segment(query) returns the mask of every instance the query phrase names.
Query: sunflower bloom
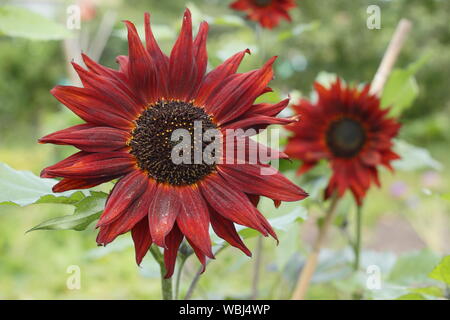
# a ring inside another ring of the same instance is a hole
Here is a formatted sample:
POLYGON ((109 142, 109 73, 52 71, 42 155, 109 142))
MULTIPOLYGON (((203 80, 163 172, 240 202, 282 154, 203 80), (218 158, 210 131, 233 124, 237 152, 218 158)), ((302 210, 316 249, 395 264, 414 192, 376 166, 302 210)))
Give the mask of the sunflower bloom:
MULTIPOLYGON (((294 120, 276 118, 277 114, 288 105, 288 99, 276 104, 253 104, 256 98, 269 90, 267 86, 273 76, 272 65, 275 59, 271 59, 260 69, 244 73, 235 73, 247 51, 239 52, 208 73, 206 44, 208 24, 203 22, 196 37, 192 36, 191 13, 186 9, 180 34, 169 57, 161 51, 152 33, 149 14, 145 14, 145 47, 141 42, 135 27, 131 22, 125 21, 128 31, 129 56, 118 56, 119 71, 99 65, 83 54, 87 70, 73 63, 84 87, 58 86, 51 91, 54 96, 86 122, 40 138, 39 142, 75 146, 79 152, 43 170, 41 177, 62 178, 54 187, 55 192, 93 187, 114 179, 118 179, 106 202, 105 209, 97 224, 100 229, 97 238, 97 244, 106 245, 118 236, 131 230, 136 252, 136 261, 139 265, 153 243, 163 248, 168 278, 173 274, 178 248, 185 237, 204 267, 206 257, 213 258, 209 230, 210 224, 217 235, 250 256, 250 252, 237 233, 234 223, 256 229, 264 235, 276 237, 274 230, 255 206, 260 195, 271 198, 276 202, 301 200, 308 195, 277 172, 270 175, 261 175, 259 171, 270 166, 262 162, 237 164, 238 153, 222 155, 233 159, 216 163, 202 161, 189 164, 175 164, 170 156, 174 146, 171 135, 176 129, 185 129, 192 136, 195 123, 201 123, 203 130, 216 129, 225 135, 229 128, 263 128, 272 123, 285 124, 294 120)), ((246 137, 244 156, 262 146, 246 137)), ((271 150, 272 158, 285 157, 285 154, 271 150)), ((199 150, 206 148, 206 144, 200 144, 199 150)))
POLYGON ((291 22, 291 18, 288 12, 292 8, 296 7, 295 0, 237 0, 230 5, 231 8, 238 11, 242 11, 247 13, 247 19, 257 22, 264 28, 272 29, 279 25, 280 19, 284 19, 291 22))
POLYGON ((389 109, 381 109, 379 98, 369 93, 371 87, 367 84, 360 92, 357 88, 344 87, 338 78, 328 89, 316 82, 315 89, 318 95, 318 101, 314 104, 306 100, 301 100, 298 105, 294 105, 294 110, 300 115, 301 121, 285 126, 294 133, 289 140, 285 151, 290 157, 302 160, 303 164, 298 171, 299 175, 306 172, 316 165, 320 159, 328 160, 332 169, 332 176, 324 194, 326 199, 335 193, 341 198, 347 189, 351 191, 358 205, 362 204, 363 199, 372 182, 380 186, 377 166, 382 165, 393 171, 390 162, 400 158, 392 149, 393 145, 392 139, 399 133, 400 125, 395 119, 387 117, 389 109))

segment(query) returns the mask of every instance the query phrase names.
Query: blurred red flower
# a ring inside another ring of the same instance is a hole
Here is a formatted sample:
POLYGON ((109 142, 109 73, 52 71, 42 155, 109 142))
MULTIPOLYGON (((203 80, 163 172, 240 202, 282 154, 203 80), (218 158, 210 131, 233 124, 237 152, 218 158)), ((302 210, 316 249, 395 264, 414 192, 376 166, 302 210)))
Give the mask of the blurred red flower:
POLYGON ((291 157, 303 160, 303 164, 298 171, 300 175, 313 167, 322 159, 329 160, 333 173, 325 192, 325 199, 329 198, 335 191, 340 198, 347 189, 351 190, 358 204, 361 205, 364 197, 372 182, 380 186, 377 167, 382 165, 392 170, 390 162, 400 157, 392 149, 393 144, 392 140, 398 133, 400 125, 396 120, 387 116, 389 109, 381 109, 379 97, 369 94, 370 86, 366 85, 361 91, 356 88, 344 87, 338 78, 329 89, 315 82, 315 89, 318 95, 318 101, 314 103, 304 99, 292 107, 300 116, 300 121, 286 126, 294 134, 289 140, 285 152, 291 157))
POLYGON ((291 18, 288 12, 292 8, 296 7, 295 0, 238 0, 234 2, 229 6, 234 10, 243 11, 247 13, 247 19, 258 22, 262 27, 266 28, 271 29, 275 27, 280 23, 280 19, 285 19, 291 22, 291 18))

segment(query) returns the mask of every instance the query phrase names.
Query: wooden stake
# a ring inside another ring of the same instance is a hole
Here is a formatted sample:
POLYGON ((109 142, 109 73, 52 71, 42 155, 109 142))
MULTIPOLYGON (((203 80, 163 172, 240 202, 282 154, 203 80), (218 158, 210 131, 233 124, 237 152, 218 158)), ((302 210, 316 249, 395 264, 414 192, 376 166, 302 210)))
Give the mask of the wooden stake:
POLYGON ((372 82, 371 89, 370 93, 376 95, 380 96, 383 90, 385 84, 403 46, 408 34, 412 27, 412 23, 406 19, 402 19, 399 23, 386 51, 375 75, 372 82))

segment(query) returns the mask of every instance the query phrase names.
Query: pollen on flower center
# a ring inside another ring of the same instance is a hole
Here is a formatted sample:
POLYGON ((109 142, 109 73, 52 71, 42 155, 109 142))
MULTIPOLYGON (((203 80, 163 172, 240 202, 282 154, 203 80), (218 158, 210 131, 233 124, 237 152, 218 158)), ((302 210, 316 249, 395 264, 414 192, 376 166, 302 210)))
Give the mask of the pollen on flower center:
POLYGON ((352 119, 348 118, 343 118, 336 121, 332 122, 326 134, 326 142, 328 146, 335 156, 340 157, 351 157, 358 153, 364 144, 366 137, 365 131, 362 125, 358 122, 352 119))
MULTIPOLYGON (((215 164, 198 163, 194 163, 194 124, 201 122, 203 134, 207 129, 217 129, 210 116, 205 113, 203 109, 195 106, 191 103, 176 101, 167 101, 161 100, 154 104, 144 111, 136 121, 136 127, 132 133, 132 138, 128 145, 131 147, 131 153, 135 156, 138 166, 158 182, 179 186, 195 184, 215 170, 215 164), (172 158, 172 150, 181 141, 172 141, 172 133, 177 129, 184 129, 188 131, 191 137, 191 164, 184 163, 176 164, 172 158)), ((206 146, 203 141, 201 144, 202 151, 206 146)))

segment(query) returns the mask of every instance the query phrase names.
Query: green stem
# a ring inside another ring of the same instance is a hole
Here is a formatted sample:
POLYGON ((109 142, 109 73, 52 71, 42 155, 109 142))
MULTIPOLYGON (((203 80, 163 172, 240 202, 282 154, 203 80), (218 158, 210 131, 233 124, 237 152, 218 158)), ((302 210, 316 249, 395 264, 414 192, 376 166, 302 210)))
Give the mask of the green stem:
MULTIPOLYGON (((202 272, 203 267, 201 266, 196 273, 190 285, 184 298, 184 300, 190 300, 192 297, 194 291, 197 286, 199 280, 202 272)), ((214 256, 216 256, 222 251, 229 246, 226 243, 225 245, 219 248, 214 254, 214 256)), ((211 261, 212 260, 208 260, 206 263, 207 266, 211 261)))
POLYGON ((164 262, 164 258, 158 247, 154 245, 152 245, 149 250, 152 255, 156 261, 160 266, 161 275, 161 279, 162 299, 165 300, 173 300, 172 285, 172 279, 170 278, 167 279, 164 277, 166 273, 166 270, 164 262))
POLYGON ((354 259, 355 257, 354 264, 354 271, 356 271, 359 269, 360 261, 361 242, 362 216, 362 206, 358 205, 357 207, 356 216, 356 239, 354 243, 354 259))
POLYGON ((255 300, 258 298, 259 292, 259 287, 260 277, 262 258, 262 251, 263 241, 262 236, 258 236, 256 249, 255 252, 254 271, 253 277, 251 300, 255 300))
POLYGON ((175 285, 175 300, 178 300, 179 296, 179 292, 181 276, 183 268, 187 259, 187 257, 186 257, 182 259, 181 260, 178 268, 177 275, 175 285))

